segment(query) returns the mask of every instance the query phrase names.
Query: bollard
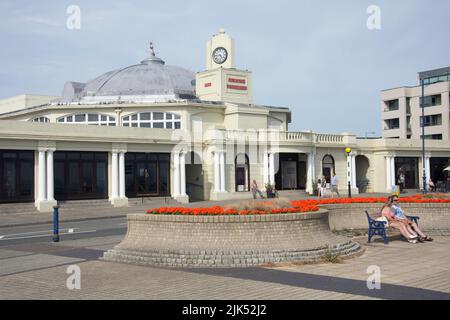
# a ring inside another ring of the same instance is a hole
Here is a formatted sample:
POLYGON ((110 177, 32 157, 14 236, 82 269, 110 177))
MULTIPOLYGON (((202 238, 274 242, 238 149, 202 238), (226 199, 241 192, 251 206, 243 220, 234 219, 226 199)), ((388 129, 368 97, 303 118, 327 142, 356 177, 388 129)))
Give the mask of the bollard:
POLYGON ((59 242, 60 238, 59 237, 59 206, 54 206, 53 221, 53 242, 59 242))
POLYGON ((351 191, 351 184, 349 180, 348 185, 348 197, 351 198, 352 198, 351 191))

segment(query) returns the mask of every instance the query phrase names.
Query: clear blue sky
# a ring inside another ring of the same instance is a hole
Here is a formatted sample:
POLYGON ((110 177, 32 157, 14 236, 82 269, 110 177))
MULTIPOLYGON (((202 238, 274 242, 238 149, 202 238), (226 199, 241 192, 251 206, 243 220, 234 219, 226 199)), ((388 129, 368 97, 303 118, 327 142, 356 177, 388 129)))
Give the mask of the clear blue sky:
POLYGON ((252 70, 254 80, 254 102, 260 104, 291 107, 292 112, 291 130, 311 130, 327 133, 351 132, 363 136, 368 132, 380 133, 380 91, 388 88, 416 84, 418 71, 450 66, 450 1, 446 0, 340 0, 316 0, 264 2, 239 0, 217 1, 213 0, 185 1, 135 1, 103 0, 97 1, 1 0, 0 5, 0 98, 26 93, 60 95, 65 81, 84 82, 108 71, 140 62, 148 53, 148 42, 153 39, 158 54, 168 64, 181 66, 194 71, 204 71, 205 41, 222 27, 236 40, 236 67, 252 70), (81 30, 69 30, 66 26, 68 5, 78 5, 81 10, 81 30), (369 5, 378 5, 381 10, 381 30, 369 30, 365 24, 369 16, 366 12, 369 5))

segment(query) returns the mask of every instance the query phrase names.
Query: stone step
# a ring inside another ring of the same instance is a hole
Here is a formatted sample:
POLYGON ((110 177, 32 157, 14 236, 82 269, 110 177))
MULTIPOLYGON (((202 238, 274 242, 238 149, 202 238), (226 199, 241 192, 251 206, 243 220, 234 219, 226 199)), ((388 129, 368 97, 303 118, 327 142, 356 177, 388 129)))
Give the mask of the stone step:
POLYGON ((111 203, 106 199, 101 199, 99 200, 78 200, 62 201, 58 201, 58 205, 62 208, 77 208, 89 206, 90 207, 94 207, 92 206, 99 207, 111 207, 111 203))
POLYGON ((348 242, 340 244, 329 249, 319 248, 312 250, 283 250, 267 251, 263 249, 247 250, 236 250, 232 251, 224 250, 179 250, 173 249, 142 251, 137 252, 132 250, 114 249, 105 252, 101 260, 140 265, 148 265, 160 267, 219 267, 223 268, 244 267, 253 267, 270 263, 276 263, 293 261, 298 262, 314 262, 316 263, 324 261, 327 250, 343 258, 349 258, 353 256, 360 255, 364 250, 358 242, 349 241, 348 242))
POLYGON ((162 206, 168 204, 174 204, 178 203, 177 201, 172 198, 168 197, 145 197, 141 198, 129 198, 128 200, 129 206, 137 206, 150 205, 152 206, 157 205, 161 205, 162 206))
POLYGON ((34 213, 38 212, 35 207, 34 203, 16 203, 12 204, 0 204, 0 214, 19 213, 34 213))

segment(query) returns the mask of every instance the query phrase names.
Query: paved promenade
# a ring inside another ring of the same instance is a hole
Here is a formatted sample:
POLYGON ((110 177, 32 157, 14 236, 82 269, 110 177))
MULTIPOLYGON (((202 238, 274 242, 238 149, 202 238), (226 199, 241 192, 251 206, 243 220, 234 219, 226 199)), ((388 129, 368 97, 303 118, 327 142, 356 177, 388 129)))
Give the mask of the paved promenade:
POLYGON ((0 299, 166 299, 170 300, 187 299, 198 299, 202 300, 221 299, 231 300, 240 299, 253 300, 314 299, 450 299, 450 270, 448 266, 450 262, 450 236, 435 236, 435 242, 420 244, 410 244, 401 240, 395 240, 386 246, 381 243, 367 245, 365 238, 358 239, 367 248, 363 256, 338 264, 301 265, 287 264, 263 268, 239 269, 195 270, 166 269, 111 263, 96 260, 106 250, 111 248, 122 239, 122 235, 102 238, 77 240, 54 244, 18 245, 7 247, 0 247, 0 299), (81 290, 70 290, 65 286, 69 276, 66 272, 69 265, 78 265, 81 271, 81 290), (381 290, 367 290, 367 268, 372 265, 379 266, 381 273, 381 290))

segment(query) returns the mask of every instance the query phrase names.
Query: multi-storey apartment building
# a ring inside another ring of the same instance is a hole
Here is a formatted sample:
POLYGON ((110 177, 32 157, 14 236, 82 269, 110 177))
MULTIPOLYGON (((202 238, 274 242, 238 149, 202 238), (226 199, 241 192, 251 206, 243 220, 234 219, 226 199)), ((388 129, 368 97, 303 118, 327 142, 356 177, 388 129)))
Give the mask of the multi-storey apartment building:
POLYGON ((450 101, 449 97, 450 81, 450 67, 438 69, 418 73, 419 82, 417 86, 396 88, 384 90, 381 94, 382 128, 382 137, 387 138, 410 139, 422 139, 422 130, 421 126, 422 116, 421 104, 422 88, 420 83, 420 79, 424 79, 425 89, 424 115, 425 139, 442 140, 449 140, 450 136, 450 101))

